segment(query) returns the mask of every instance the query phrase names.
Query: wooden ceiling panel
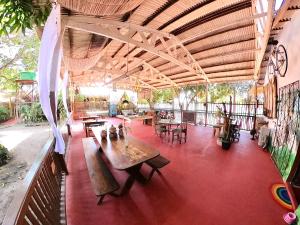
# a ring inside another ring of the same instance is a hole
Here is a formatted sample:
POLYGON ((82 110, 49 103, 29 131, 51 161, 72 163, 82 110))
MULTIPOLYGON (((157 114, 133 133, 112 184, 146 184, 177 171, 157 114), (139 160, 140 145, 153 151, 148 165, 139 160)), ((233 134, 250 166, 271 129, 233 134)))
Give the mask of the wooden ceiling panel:
MULTIPOLYGON (((131 76, 136 77, 125 80, 130 82, 135 79, 139 79, 148 84, 160 88, 169 86, 175 82, 179 85, 202 83, 206 81, 200 75, 195 73, 196 70, 189 70, 187 66, 193 68, 198 64, 211 82, 227 82, 239 80, 252 79, 257 55, 260 50, 256 46, 255 24, 254 19, 265 15, 254 15, 252 0, 202 0, 198 1, 186 0, 149 0, 143 2, 135 9, 123 15, 112 16, 103 18, 113 21, 127 22, 129 26, 138 25, 175 35, 178 40, 177 44, 182 43, 184 47, 177 48, 177 52, 172 49, 172 39, 156 40, 153 45, 154 51, 133 42, 128 45, 120 42, 116 37, 112 36, 115 40, 101 36, 71 29, 66 30, 63 42, 65 50, 64 54, 78 59, 87 58, 96 55, 101 55, 94 72, 90 71, 86 72, 74 71, 73 75, 78 80, 80 76, 89 81, 94 79, 99 80, 103 79, 105 69, 114 73, 118 71, 124 73, 141 65, 148 63, 157 74, 163 73, 165 83, 159 81, 155 76, 150 77, 146 69, 131 76), (167 57, 161 56, 160 51, 166 52, 168 46, 168 54, 177 60, 171 60, 167 57), (105 65, 108 60, 112 62, 113 67, 105 65), (186 58, 179 58, 185 54, 186 58), (129 62, 127 67, 127 57, 129 62), (171 79, 169 83, 167 79, 171 79)), ((276 36, 281 32, 281 28, 290 21, 292 15, 299 5, 300 0, 290 0, 288 9, 271 32, 270 36, 276 36)), ((146 44, 154 33, 149 33, 142 37, 137 30, 128 35, 128 40, 134 40, 146 44)), ((84 16, 80 13, 73 12, 64 14, 64 18, 69 15, 84 16)), ((267 60, 262 63, 261 74, 265 71, 267 60)), ((114 78, 119 74, 113 74, 114 78)), ((108 35, 106 33, 97 33, 108 35)))

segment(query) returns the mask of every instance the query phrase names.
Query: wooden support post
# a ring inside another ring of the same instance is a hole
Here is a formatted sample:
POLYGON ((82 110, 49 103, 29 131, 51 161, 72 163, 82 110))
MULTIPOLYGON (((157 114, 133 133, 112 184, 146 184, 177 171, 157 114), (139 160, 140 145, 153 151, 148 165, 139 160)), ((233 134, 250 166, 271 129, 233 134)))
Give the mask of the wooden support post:
POLYGON ((250 133, 252 136, 251 140, 255 140, 255 136, 257 132, 256 131, 256 120, 257 108, 258 104, 257 93, 257 81, 255 84, 255 101, 254 112, 253 127, 251 131, 250 132, 250 133))
MULTIPOLYGON (((54 91, 50 91, 50 96, 49 94, 50 101, 50 105, 51 109, 55 124, 57 125, 57 114, 55 104, 55 93, 54 91)), ((58 162, 59 162, 62 169, 66 174, 67 175, 68 175, 68 171, 66 163, 64 159, 64 156, 62 154, 56 153, 55 152, 55 157, 56 157, 58 162)))
POLYGON ((236 114, 236 90, 234 87, 233 94, 233 113, 236 114))
MULTIPOLYGON (((70 95, 69 86, 69 82, 66 89, 66 97, 67 109, 70 114, 71 112, 71 106, 70 95)), ((71 129, 71 128, 70 124, 66 124, 68 132, 68 135, 71 136, 72 136, 71 129)), ((69 119, 71 119, 70 117, 69 119)))
POLYGON ((206 83, 206 92, 205 107, 205 126, 207 126, 208 122, 208 83, 206 83))

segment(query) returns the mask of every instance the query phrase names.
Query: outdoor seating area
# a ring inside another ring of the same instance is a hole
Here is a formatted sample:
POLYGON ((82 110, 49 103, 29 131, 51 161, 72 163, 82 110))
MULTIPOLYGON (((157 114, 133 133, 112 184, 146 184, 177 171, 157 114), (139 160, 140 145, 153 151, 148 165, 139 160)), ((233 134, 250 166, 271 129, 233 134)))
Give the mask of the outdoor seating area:
POLYGON ((0 1, 0 198, 0 225, 216 225, 300 225, 300 81, 299 76, 300 0, 134 0, 94 1, 72 0, 12 1, 0 1))
MULTIPOLYGON (((273 182, 280 182, 281 179, 267 153, 258 148, 256 143, 249 140, 249 134, 245 132, 241 133, 239 145, 235 145, 228 151, 224 152, 211 136, 212 128, 188 125, 189 139, 185 145, 161 142, 161 138, 156 135, 152 127, 143 125, 140 121, 132 121, 130 135, 145 146, 149 145, 156 149, 157 153, 150 153, 154 156, 159 153, 161 155, 147 161, 132 171, 127 169, 127 163, 137 163, 133 160, 129 162, 122 161, 120 165, 117 156, 122 150, 116 140, 107 139, 107 144, 100 136, 101 127, 92 128, 100 142, 90 139, 93 144, 96 142, 95 150, 102 146, 102 151, 95 151, 101 158, 120 187, 111 194, 107 194, 101 205, 97 206, 98 200, 95 196, 93 181, 97 181, 97 177, 89 175, 89 165, 84 158, 82 143, 85 139, 81 124, 77 122, 73 125, 73 139, 70 144, 70 150, 67 155, 67 164, 71 174, 67 179, 67 188, 66 193, 68 222, 72 224, 92 224, 100 220, 106 224, 130 223, 143 224, 188 224, 199 223, 210 224, 212 215, 216 224, 221 224, 226 220, 226 224, 234 223, 237 219, 247 224, 273 224, 281 221, 281 216, 286 210, 278 206, 271 196, 268 190, 273 182), (129 182, 133 176, 142 176, 141 180, 137 177, 135 182, 129 182), (248 180, 249 176, 255 178, 255 180, 248 180), (198 146, 202 146, 200 152, 198 146), (81 189, 75 188, 80 185, 81 189)), ((129 141, 128 152, 124 152, 123 158, 128 154, 133 158, 146 157, 141 153, 132 154, 138 150, 129 147, 134 144, 129 141)), ((117 119, 110 119, 110 123, 116 126, 123 120, 117 119)))

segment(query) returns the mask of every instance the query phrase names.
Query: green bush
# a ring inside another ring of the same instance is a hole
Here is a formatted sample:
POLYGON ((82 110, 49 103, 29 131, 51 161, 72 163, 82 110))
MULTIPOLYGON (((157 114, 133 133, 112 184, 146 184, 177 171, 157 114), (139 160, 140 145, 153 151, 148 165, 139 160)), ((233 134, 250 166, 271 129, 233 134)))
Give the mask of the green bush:
POLYGON ((145 99, 138 99, 138 104, 150 105, 149 104, 149 102, 145 99))
POLYGON ((0 166, 2 166, 6 164, 9 158, 9 154, 8 149, 4 146, 0 144, 0 166))
POLYGON ((60 94, 58 97, 57 110, 58 121, 59 120, 61 120, 66 118, 67 116, 66 111, 63 104, 62 96, 60 94))
POLYGON ((33 103, 30 105, 23 105, 21 108, 21 116, 24 122, 27 123, 36 123, 41 122, 46 120, 46 118, 43 113, 40 103, 33 103))
POLYGON ((0 106, 0 122, 3 121, 7 120, 9 117, 9 110, 6 108, 0 106))
POLYGON ((74 100, 77 102, 83 102, 85 100, 85 96, 80 94, 76 94, 78 95, 75 95, 74 100))

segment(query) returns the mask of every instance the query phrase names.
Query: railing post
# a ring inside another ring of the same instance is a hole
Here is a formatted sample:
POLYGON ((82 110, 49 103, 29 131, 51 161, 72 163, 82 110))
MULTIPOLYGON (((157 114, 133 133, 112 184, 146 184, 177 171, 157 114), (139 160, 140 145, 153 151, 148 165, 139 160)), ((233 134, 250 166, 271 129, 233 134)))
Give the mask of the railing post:
MULTIPOLYGON (((50 97, 49 95, 50 100, 51 112, 52 110, 53 118, 56 125, 57 123, 57 116, 55 104, 55 93, 54 91, 50 91, 50 97)), ((55 152, 55 157, 56 157, 61 166, 61 168, 66 174, 67 175, 68 175, 68 171, 66 163, 62 154, 56 153, 55 152)))
POLYGON ((206 83, 206 92, 205 107, 205 126, 207 126, 208 118, 208 83, 206 83))

